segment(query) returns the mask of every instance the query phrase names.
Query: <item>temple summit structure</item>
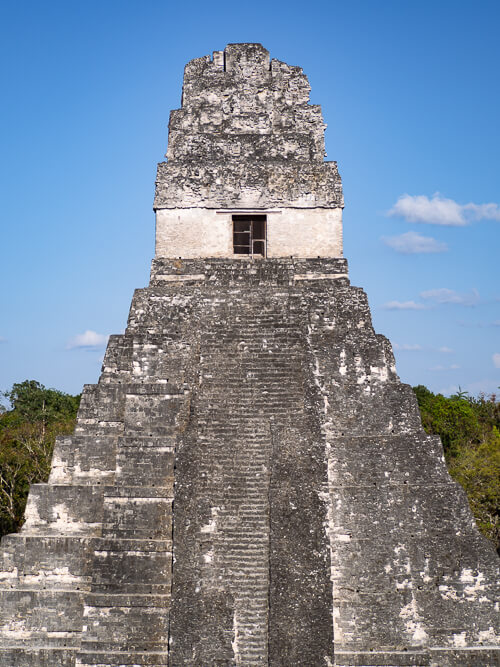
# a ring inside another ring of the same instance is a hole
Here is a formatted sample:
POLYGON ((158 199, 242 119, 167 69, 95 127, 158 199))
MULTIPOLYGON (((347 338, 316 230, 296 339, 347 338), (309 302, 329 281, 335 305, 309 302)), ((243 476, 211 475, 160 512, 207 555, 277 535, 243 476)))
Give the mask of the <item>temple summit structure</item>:
POLYGON ((439 439, 424 433, 414 392, 397 377, 390 341, 373 331, 366 293, 350 284, 342 247, 342 185, 335 162, 324 162, 324 124, 320 107, 309 103, 310 86, 301 68, 272 59, 260 44, 229 44, 224 50, 189 62, 185 69, 181 108, 170 115, 167 161, 158 166, 155 201, 156 247, 149 286, 134 293, 126 333, 110 337, 98 384, 85 386, 74 435, 57 440, 49 482, 31 487, 22 531, 2 539, 0 661, 1 667, 182 667, 410 667, 491 667, 500 665, 498 558, 491 544, 478 533, 463 490, 448 476, 439 439))

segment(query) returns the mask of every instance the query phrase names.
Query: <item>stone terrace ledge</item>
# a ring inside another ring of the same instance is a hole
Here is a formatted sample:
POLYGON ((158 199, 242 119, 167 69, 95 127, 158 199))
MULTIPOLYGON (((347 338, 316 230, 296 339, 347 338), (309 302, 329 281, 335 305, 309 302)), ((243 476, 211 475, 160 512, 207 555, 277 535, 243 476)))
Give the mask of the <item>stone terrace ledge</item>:
POLYGON ((205 281, 215 284, 225 285, 246 283, 255 284, 292 285, 298 281, 309 280, 341 280, 345 281, 348 277, 348 266, 346 258, 295 259, 297 258, 261 259, 195 259, 191 260, 158 258, 153 260, 151 270, 150 286, 159 286, 168 283, 180 283, 190 281, 205 281))

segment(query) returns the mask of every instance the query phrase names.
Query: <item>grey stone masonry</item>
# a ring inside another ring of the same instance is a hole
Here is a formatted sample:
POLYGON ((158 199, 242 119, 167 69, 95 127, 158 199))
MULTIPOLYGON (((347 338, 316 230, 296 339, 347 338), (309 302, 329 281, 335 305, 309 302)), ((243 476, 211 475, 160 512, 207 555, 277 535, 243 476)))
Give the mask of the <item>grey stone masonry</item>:
POLYGON ((478 533, 464 495, 446 473, 440 441, 423 433, 413 392, 397 378, 390 343, 373 331, 365 293, 349 285, 345 259, 319 260, 155 260, 149 288, 135 292, 126 333, 110 339, 99 384, 85 387, 75 435, 58 439, 49 483, 32 487, 23 532, 3 538, 1 665, 305 665, 498 665, 498 559, 491 545, 478 533))
POLYGON ((156 186, 155 209, 200 207, 217 208, 245 206, 250 192, 255 206, 334 207, 343 206, 342 188, 336 162, 324 162, 324 124, 320 106, 309 104, 310 85, 300 67, 293 67, 274 59, 270 61, 268 51, 259 44, 229 44, 224 51, 190 61, 184 70, 182 108, 172 111, 169 124, 168 161, 159 165, 156 186))
MULTIPOLYGON (((373 330, 366 293, 350 284, 344 257, 157 258, 153 260, 149 287, 135 291, 125 334, 110 336, 98 384, 85 386, 74 435, 57 438, 49 482, 31 487, 22 531, 2 539, 0 557, 0 667, 410 667, 499 667, 499 560, 491 544, 478 533, 463 490, 447 474, 440 440, 423 432, 414 392, 397 377, 390 341, 373 330)), ((156 206, 181 205, 194 196, 201 207, 223 199, 232 206, 251 175, 265 202, 272 202, 271 181, 283 207, 289 199, 289 169, 303 175, 308 191, 319 206, 340 206, 342 194, 335 167, 324 163, 320 109, 307 105, 309 86, 301 70, 272 60, 260 45, 229 45, 225 51, 187 64, 182 109, 172 114, 168 164, 160 166, 156 206), (260 137, 266 135, 268 152, 260 154, 260 137)))

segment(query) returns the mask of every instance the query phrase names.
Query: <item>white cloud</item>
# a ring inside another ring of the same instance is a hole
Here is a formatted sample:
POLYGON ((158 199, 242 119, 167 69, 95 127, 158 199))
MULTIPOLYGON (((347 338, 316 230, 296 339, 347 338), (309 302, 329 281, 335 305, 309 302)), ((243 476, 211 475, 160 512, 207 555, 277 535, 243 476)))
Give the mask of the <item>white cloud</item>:
POLYGON ((466 213, 466 217, 469 217, 474 220, 479 220, 486 219, 500 221, 500 206, 496 203, 479 204, 470 203, 462 206, 462 208, 466 213))
POLYGON ((393 348, 398 350, 415 351, 420 350, 423 348, 418 344, 409 344, 405 343, 403 344, 393 343, 393 348))
POLYGON ((427 307, 423 304, 418 303, 411 301, 406 301, 402 302, 398 301, 390 301, 383 305, 383 308, 389 310, 422 310, 427 307))
POLYGON ((412 231, 397 236, 387 237, 381 237, 384 243, 399 253, 406 254, 435 253, 444 252, 448 250, 447 244, 439 241, 431 237, 424 236, 412 231))
POLYGON ((447 354, 455 352, 454 351, 454 350, 446 346, 443 346, 439 348, 439 352, 447 354))
POLYGON ((108 335, 98 333, 91 330, 86 330, 84 333, 76 335, 68 341, 67 349, 82 348, 90 348, 97 349, 105 346, 109 337, 108 335))
POLYGON ((429 290, 420 293, 420 297, 426 300, 433 301, 438 304, 454 304, 468 306, 476 306, 480 299, 478 291, 474 288, 470 293, 460 294, 453 290, 446 288, 437 288, 429 290))
POLYGON ((493 363, 495 368, 500 368, 500 353, 495 353, 492 355, 493 363))
POLYGON ((439 193, 435 193, 430 199, 425 195, 412 196, 407 194, 401 195, 394 206, 388 211, 388 215, 401 217, 409 222, 426 223, 449 226, 464 226, 475 220, 487 219, 500 221, 500 206, 495 203, 480 204, 470 203, 461 205, 452 199, 442 197, 439 193))
POLYGON ((449 366, 438 365, 431 368, 429 369, 432 371, 440 371, 455 370, 460 368, 460 366, 456 364, 453 364, 449 366))

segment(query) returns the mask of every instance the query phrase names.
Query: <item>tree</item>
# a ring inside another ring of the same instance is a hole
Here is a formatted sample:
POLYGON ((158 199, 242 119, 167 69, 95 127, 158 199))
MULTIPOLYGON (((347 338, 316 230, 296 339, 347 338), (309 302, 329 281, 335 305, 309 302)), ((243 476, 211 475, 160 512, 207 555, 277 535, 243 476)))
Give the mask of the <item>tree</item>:
POLYGON ((494 426, 486 438, 476 447, 464 447, 450 463, 449 470, 453 478, 462 485, 467 494, 469 502, 479 528, 483 534, 493 540, 500 548, 500 431, 494 426))
POLYGON ((66 418, 73 417, 78 408, 80 397, 69 395, 54 389, 47 389, 40 383, 34 380, 27 380, 21 383, 15 383, 9 391, 4 392, 4 396, 10 401, 15 415, 21 421, 32 423, 40 422, 46 425, 66 418))
POLYGON ((30 485, 34 483, 47 481, 49 473, 53 449, 56 437, 73 432, 80 396, 72 396, 53 389, 47 389, 37 381, 28 380, 14 385, 3 394, 11 403, 12 409, 0 412, 0 534, 18 531, 22 525, 25 506, 30 485))
POLYGON ((451 475, 465 490, 479 529, 487 537, 493 541, 500 553, 500 404, 495 395, 488 396, 481 394, 475 398, 460 390, 449 398, 433 393, 424 386, 413 387, 419 404, 424 429, 429 433, 439 435, 443 443, 447 465, 451 475))

